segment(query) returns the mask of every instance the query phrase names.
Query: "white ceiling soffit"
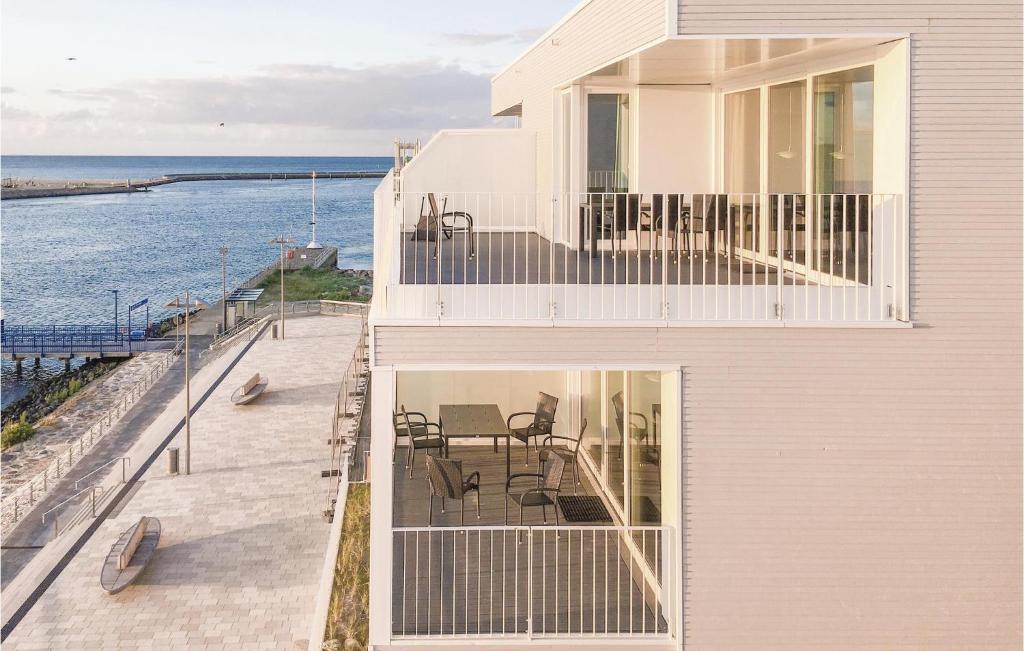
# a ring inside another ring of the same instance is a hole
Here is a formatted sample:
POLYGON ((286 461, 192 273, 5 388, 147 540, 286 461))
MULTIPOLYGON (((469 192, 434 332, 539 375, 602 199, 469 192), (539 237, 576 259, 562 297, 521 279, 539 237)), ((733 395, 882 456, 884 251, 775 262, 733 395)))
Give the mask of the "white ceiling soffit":
POLYGON ((707 39, 689 39, 667 40, 595 72, 583 78, 584 82, 596 85, 670 84, 698 84, 719 83, 763 70, 798 64, 859 50, 892 40, 892 37, 854 37, 846 38, 707 39))

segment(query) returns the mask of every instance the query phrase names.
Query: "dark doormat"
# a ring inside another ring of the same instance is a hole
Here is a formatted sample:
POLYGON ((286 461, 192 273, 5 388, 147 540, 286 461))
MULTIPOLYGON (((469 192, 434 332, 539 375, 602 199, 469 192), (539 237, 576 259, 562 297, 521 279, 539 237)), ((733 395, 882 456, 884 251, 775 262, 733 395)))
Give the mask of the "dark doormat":
POLYGON ((566 521, 575 523, 584 522, 613 522, 611 517, 600 498, 595 496, 560 495, 556 498, 566 521))

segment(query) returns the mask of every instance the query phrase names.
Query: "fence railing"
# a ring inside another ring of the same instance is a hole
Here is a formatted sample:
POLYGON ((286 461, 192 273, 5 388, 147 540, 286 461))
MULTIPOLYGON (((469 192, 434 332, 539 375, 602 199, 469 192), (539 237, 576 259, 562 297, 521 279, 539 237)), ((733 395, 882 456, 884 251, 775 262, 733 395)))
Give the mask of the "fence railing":
POLYGON ((162 356, 158 364, 142 378, 122 393, 119 401, 103 414, 80 436, 73 440, 40 472, 23 484, 4 495, 0 505, 0 528, 4 531, 17 522, 44 496, 48 493, 59 479, 66 476, 75 463, 83 457, 97 441, 101 440, 119 420, 171 366, 182 349, 182 343, 162 356))
POLYGON ((377 228, 389 238, 385 291, 377 294, 385 319, 584 321, 605 320, 651 321, 667 325, 698 321, 799 322, 878 322, 907 320, 908 254, 906 217, 901 194, 579 193, 403 193, 377 216, 392 221, 377 228))
POLYGON ((51 526, 53 538, 57 538, 68 529, 88 518, 95 518, 97 512, 116 487, 127 482, 127 474, 131 464, 131 457, 116 457, 104 463, 75 481, 72 489, 79 492, 60 502, 43 513, 41 517, 42 524, 51 526), (94 483, 81 491, 80 486, 103 471, 109 472, 111 481, 100 483, 94 483), (119 464, 120 473, 112 472, 112 466, 119 464), (67 511, 72 511, 71 517, 63 517, 67 511))
POLYGON ((10 354, 24 352, 43 354, 50 353, 60 353, 73 354, 80 351, 97 353, 131 351, 132 341, 143 341, 145 337, 133 338, 126 327, 120 327, 97 325, 4 325, 0 329, 0 351, 10 354))
POLYGON ((673 586, 667 584, 670 548, 666 527, 547 526, 537 527, 397 528, 393 530, 392 637, 396 639, 449 637, 594 638, 606 637, 663 638, 673 634, 673 586))
POLYGON ((362 413, 369 380, 368 339, 367 315, 364 309, 360 314, 361 326, 355 349, 342 377, 337 395, 332 419, 331 436, 328 442, 330 447, 330 460, 326 474, 331 478, 327 491, 327 511, 333 511, 332 501, 338 492, 338 484, 341 480, 343 466, 348 466, 348 481, 357 482, 367 481, 369 443, 367 437, 360 436, 362 413))

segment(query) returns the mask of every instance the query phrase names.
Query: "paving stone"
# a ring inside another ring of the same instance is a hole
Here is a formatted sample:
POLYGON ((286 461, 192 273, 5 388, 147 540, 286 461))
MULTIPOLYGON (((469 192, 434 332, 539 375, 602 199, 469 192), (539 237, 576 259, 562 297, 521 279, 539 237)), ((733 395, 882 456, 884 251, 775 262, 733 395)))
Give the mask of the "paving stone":
MULTIPOLYGON (((98 637, 106 648, 288 648, 307 637, 330 527, 319 514, 326 504, 328 482, 319 476, 331 453, 324 443, 330 432, 333 407, 342 374, 353 352, 360 327, 356 318, 317 316, 289 321, 285 341, 260 339, 191 419, 192 475, 168 476, 163 459, 150 468, 140 489, 116 517, 108 520, 98 530, 4 643, 4 649, 83 648, 98 637), (163 534, 156 556, 134 585, 117 595, 106 595, 97 583, 98 571, 114 539, 143 515, 160 518, 163 534), (266 394, 246 407, 232 406, 229 395, 257 370, 271 379, 266 394)), ((171 443, 184 451, 184 434, 171 443)))

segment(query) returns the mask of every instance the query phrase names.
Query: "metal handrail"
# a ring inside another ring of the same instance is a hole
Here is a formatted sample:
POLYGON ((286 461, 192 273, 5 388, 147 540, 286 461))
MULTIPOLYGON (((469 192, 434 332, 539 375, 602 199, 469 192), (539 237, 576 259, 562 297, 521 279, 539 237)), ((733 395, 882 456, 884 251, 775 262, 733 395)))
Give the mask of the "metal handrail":
POLYGON ((74 489, 77 490, 80 482, 118 461, 122 461, 122 483, 126 483, 126 466, 130 466, 131 462, 131 457, 116 457, 106 462, 92 471, 76 480, 74 484, 74 489))
MULTIPOLYGON (((42 524, 46 525, 46 520, 48 515, 73 500, 88 492, 91 492, 91 511, 92 517, 95 517, 95 505, 96 507, 95 494, 96 490, 102 488, 102 485, 96 484, 81 491, 64 500, 42 514, 41 520, 42 524)), ((59 536, 58 518, 55 515, 52 520, 54 524, 54 537, 59 536)))
POLYGON ((157 367, 151 370, 149 374, 133 385, 124 393, 122 399, 103 414, 79 437, 70 441, 65 451, 60 452, 49 465, 22 485, 6 494, 0 502, 0 527, 4 528, 20 520, 22 506, 34 506, 38 498, 49 492, 55 480, 67 475, 76 460, 75 455, 77 450, 79 460, 100 439, 107 433, 120 418, 170 367, 183 348, 183 343, 179 342, 172 350, 168 351, 157 367))

